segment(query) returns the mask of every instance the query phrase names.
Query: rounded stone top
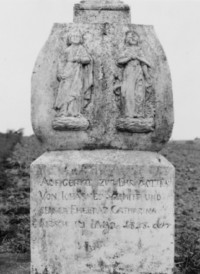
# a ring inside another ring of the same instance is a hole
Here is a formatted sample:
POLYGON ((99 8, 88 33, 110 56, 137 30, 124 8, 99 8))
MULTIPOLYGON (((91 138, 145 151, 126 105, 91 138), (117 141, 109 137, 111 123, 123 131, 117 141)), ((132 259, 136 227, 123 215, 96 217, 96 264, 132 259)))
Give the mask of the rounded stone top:
POLYGON ((80 10, 76 17, 76 23, 64 24, 56 24, 53 29, 49 38, 42 50, 35 65, 32 77, 32 123, 35 134, 48 150, 79 150, 108 149, 131 150, 159 151, 169 139, 173 128, 173 102, 171 78, 166 56, 152 26, 125 24, 127 18, 126 11, 116 11, 80 10), (118 22, 122 20, 120 24, 111 22, 118 22))
POLYGON ((130 7, 126 4, 123 3, 123 1, 117 0, 84 0, 77 4, 75 5, 75 9, 92 10, 130 10, 130 7))

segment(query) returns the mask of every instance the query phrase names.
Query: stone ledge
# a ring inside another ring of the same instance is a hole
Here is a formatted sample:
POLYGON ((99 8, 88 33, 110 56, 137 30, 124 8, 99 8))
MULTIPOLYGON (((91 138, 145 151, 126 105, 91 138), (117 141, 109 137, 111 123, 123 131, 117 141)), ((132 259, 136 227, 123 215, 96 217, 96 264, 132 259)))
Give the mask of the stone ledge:
POLYGON ((76 4, 74 7, 75 10, 100 10, 98 11, 103 10, 119 11, 129 11, 130 9, 131 8, 127 5, 117 6, 111 6, 107 5, 101 6, 102 5, 96 6, 92 6, 86 5, 76 4))
POLYGON ((80 151, 76 150, 72 150, 70 151, 53 151, 45 153, 33 162, 31 166, 40 165, 54 165, 60 163, 61 165, 64 164, 70 160, 71 165, 78 162, 80 165, 94 163, 98 164, 121 165, 132 165, 143 166, 148 165, 163 166, 167 166, 173 169, 173 165, 163 156, 155 152, 133 151, 106 150, 84 150, 80 151))
POLYGON ((75 9, 82 10, 117 10, 130 10, 130 7, 126 4, 125 4, 121 1, 81 1, 79 4, 75 4, 74 7, 75 9))

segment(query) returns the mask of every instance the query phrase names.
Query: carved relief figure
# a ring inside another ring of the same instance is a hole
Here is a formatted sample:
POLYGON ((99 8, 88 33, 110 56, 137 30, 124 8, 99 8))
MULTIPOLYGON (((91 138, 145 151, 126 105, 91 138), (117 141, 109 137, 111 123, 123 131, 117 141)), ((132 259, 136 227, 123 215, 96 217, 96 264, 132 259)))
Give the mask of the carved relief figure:
POLYGON ((57 77, 59 82, 59 86, 57 96, 54 105, 54 109, 56 112, 55 118, 53 122, 53 128, 59 130, 84 130, 88 128, 89 124, 87 120, 81 113, 83 108, 87 106, 91 97, 91 90, 93 83, 93 64, 92 59, 83 45, 83 37, 79 32, 75 32, 70 34, 67 42, 69 46, 67 48, 64 53, 63 60, 60 59, 58 65, 58 72, 57 77))
MULTIPOLYGON (((119 119, 117 123, 117 128, 122 130, 126 130, 134 132, 138 132, 141 124, 141 132, 145 131, 144 125, 145 123, 145 99, 148 92, 151 92, 152 88, 152 78, 149 72, 151 65, 145 57, 139 44, 140 38, 136 32, 132 31, 127 31, 125 39, 125 44, 123 52, 119 56, 117 61, 117 65, 123 68, 122 84, 120 85, 121 91, 120 90, 121 101, 122 115, 123 119, 119 119)), ((115 88, 115 95, 120 95, 116 91, 119 87, 119 86, 115 88)), ((149 125, 149 120, 146 120, 149 125)))

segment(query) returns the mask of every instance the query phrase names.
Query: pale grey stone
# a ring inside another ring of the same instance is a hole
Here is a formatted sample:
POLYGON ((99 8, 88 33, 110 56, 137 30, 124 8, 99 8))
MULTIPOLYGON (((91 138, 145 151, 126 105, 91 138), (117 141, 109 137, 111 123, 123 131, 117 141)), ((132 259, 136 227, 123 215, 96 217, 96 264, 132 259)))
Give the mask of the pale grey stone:
POLYGON ((74 23, 110 23, 125 24, 129 24, 131 23, 131 19, 130 10, 129 6, 125 4, 121 1, 103 1, 96 0, 92 1, 81 1, 80 4, 76 4, 74 7, 74 23))
POLYGON ((173 104, 171 78, 165 54, 152 26, 130 24, 130 8, 121 1, 97 1, 82 1, 74 7, 74 23, 68 24, 54 24, 52 31, 36 62, 32 78, 32 123, 35 134, 49 150, 62 150, 107 148, 118 149, 159 151, 170 138, 173 126, 173 104))
POLYGON ((155 274, 159 273, 172 274, 174 261, 174 167, 161 155, 151 152, 143 152, 108 150, 96 150, 94 151, 81 151, 47 152, 33 163, 31 167, 31 255, 32 259, 31 274, 40 274, 44 273, 53 274, 69 274, 73 273, 80 274, 92 274, 103 273, 112 274, 116 273, 137 274, 148 273, 155 274))
POLYGON ((156 36, 152 26, 137 25, 131 24, 130 8, 120 0, 85 0, 74 6, 74 24, 54 24, 52 31, 36 62, 32 79, 32 122, 35 133, 49 150, 67 150, 47 152, 34 162, 31 167, 31 274, 95 274, 99 273, 112 274, 172 274, 174 263, 174 167, 162 156, 154 152, 129 151, 134 150, 158 151, 169 140, 173 125, 173 100, 170 74, 165 54, 156 36), (108 148, 113 150, 97 150, 108 148))

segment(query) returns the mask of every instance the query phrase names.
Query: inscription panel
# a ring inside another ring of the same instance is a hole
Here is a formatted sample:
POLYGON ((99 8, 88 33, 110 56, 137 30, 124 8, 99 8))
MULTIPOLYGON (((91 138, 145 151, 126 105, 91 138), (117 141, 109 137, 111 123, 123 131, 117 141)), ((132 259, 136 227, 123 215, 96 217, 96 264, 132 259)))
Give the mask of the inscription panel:
POLYGON ((174 168, 165 158, 155 153, 141 152, 105 151, 71 151, 67 152, 54 152, 46 153, 32 165, 31 174, 31 234, 32 274, 72 274, 95 274, 99 273, 110 274, 172 274, 174 261, 174 168))
POLYGON ((60 179, 48 177, 43 177, 40 181, 36 192, 35 193, 38 205, 32 220, 32 227, 37 231, 37 235, 40 235, 47 231, 48 236, 55 239, 61 235, 66 235, 66 242, 65 239, 59 248, 67 254, 66 260, 73 265, 72 257, 76 258, 76 263, 83 265, 83 273, 92 269, 95 273, 101 271, 108 273, 123 273, 127 271, 131 273, 140 266, 142 260, 144 265, 152 268, 157 267, 159 268, 162 264, 162 258, 154 256, 162 249, 162 242, 165 235, 173 233, 173 223, 171 216, 168 212, 173 212, 173 203, 169 203, 169 193, 174 180, 159 178, 152 179, 134 178, 115 178, 111 179, 101 178, 92 179, 87 177, 82 179, 78 177, 73 179, 65 178, 60 179), (151 247, 151 254, 148 250, 148 247, 151 247))
POLYGON ((157 216, 163 212, 160 209, 160 203, 167 199, 165 190, 171 184, 171 180, 156 179, 154 180, 140 180, 137 182, 120 178, 116 180, 112 180, 100 179, 95 182, 89 179, 59 180, 48 179, 45 177, 40 181, 40 186, 43 187, 37 194, 40 206, 37 213, 42 217, 33 223, 34 226, 43 226, 46 224, 52 224, 52 226, 75 226, 80 223, 82 228, 92 229, 110 227, 110 230, 115 229, 157 229, 168 228, 171 224, 161 220, 161 218, 157 216), (99 219, 102 215, 106 218, 118 218, 117 222, 101 221, 99 219), (146 221, 141 222, 139 217, 141 214, 146 221), (77 218, 85 218, 86 222, 81 221, 77 218), (154 216, 150 221, 148 219, 149 215, 154 216), (71 218, 75 219, 74 223, 71 218), (137 222, 134 221, 134 217, 137 222), (96 219, 91 218, 96 217, 96 219))

